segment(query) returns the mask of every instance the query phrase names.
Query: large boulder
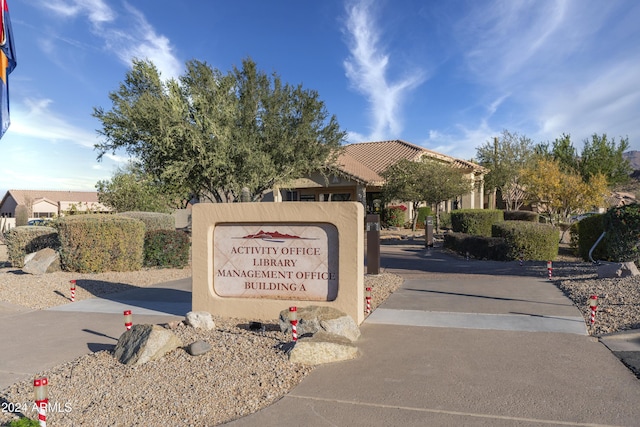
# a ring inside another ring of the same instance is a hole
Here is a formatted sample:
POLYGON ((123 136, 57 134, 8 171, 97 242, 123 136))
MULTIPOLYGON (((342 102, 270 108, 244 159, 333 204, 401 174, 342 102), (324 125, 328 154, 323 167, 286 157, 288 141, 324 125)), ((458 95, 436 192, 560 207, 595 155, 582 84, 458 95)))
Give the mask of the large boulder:
POLYGON ((133 325, 132 328, 121 335, 115 347, 114 356, 122 363, 128 365, 141 365, 147 362, 161 358, 167 353, 183 345, 178 337, 169 330, 157 325, 143 324, 139 325, 133 325))
POLYGON ((25 258, 25 263, 22 269, 23 272, 36 275, 40 275, 53 272, 61 271, 60 258, 58 252, 50 248, 45 248, 32 254, 28 254, 25 258))
MULTIPOLYGON (((353 318, 336 308, 323 306, 308 306, 306 307, 297 307, 297 314, 298 320, 297 329, 297 333, 299 337, 316 334, 318 332, 324 332, 345 337, 351 341, 356 341, 360 336, 360 331, 356 323, 353 318)), ((287 334, 291 334, 291 325, 289 319, 289 310, 286 309, 280 312, 279 319, 279 324, 281 331, 287 334)))
POLYGON ((600 265, 597 270, 598 278, 621 278, 640 275, 640 272, 634 263, 635 262, 626 262, 622 263, 608 263, 600 265))
POLYGON ((193 327, 202 329, 211 330, 215 328, 215 323, 210 313, 205 311, 191 311, 186 314, 186 324, 193 327))
POLYGON ((308 365, 316 365, 353 359, 357 357, 359 353, 358 348, 348 339, 344 337, 324 332, 319 332, 310 337, 300 338, 288 353, 289 361, 293 363, 298 363, 308 365))

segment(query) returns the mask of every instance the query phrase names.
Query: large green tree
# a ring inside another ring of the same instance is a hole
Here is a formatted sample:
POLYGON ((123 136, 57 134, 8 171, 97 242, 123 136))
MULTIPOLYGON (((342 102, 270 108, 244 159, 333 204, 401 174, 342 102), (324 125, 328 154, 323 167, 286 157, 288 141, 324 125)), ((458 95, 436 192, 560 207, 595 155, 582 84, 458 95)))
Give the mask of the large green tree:
POLYGON ((317 92, 283 83, 277 74, 268 75, 258 70, 254 62, 246 58, 241 66, 225 74, 203 62, 194 60, 187 63, 185 73, 177 80, 162 80, 156 67, 149 61, 136 60, 118 90, 110 93, 111 109, 95 108, 93 115, 100 120, 103 128, 97 131, 104 139, 95 146, 100 160, 105 153, 124 150, 131 155, 139 168, 152 177, 154 184, 170 193, 195 194, 202 199, 220 202, 239 201, 243 187, 248 189, 253 200, 259 200, 269 189, 334 164, 346 134, 340 128, 335 117, 329 115, 317 92))
POLYGON ((628 149, 629 145, 628 138, 621 138, 620 143, 616 144, 615 138, 608 139, 606 134, 598 135, 594 133, 590 139, 585 139, 579 162, 579 171, 583 178, 588 182, 593 177, 599 174, 603 174, 605 176, 609 186, 614 186, 619 184, 623 184, 629 181, 630 175, 633 171, 628 160, 623 157, 623 153, 628 149))
POLYGON ((413 204, 413 215, 412 222, 414 232, 416 224, 418 208, 421 203, 425 202, 429 205, 435 205, 436 211, 436 230, 439 224, 439 207, 440 203, 468 193, 471 189, 471 181, 464 175, 463 170, 455 168, 448 164, 423 157, 422 161, 416 162, 402 159, 387 168, 382 175, 385 179, 385 183, 382 189, 383 198, 388 201, 394 200, 409 201, 413 204))
POLYGON ((125 167, 120 168, 113 174, 110 180, 100 180, 96 185, 99 202, 119 212, 132 211, 162 212, 167 213, 176 208, 184 208, 184 202, 179 195, 172 195, 166 192, 157 185, 154 185, 152 178, 148 175, 136 168, 134 164, 129 164, 125 167))
POLYGON ((420 179, 421 171, 424 166, 421 162, 416 162, 406 159, 402 159, 391 165, 382 173, 382 177, 386 179, 382 189, 382 197, 384 201, 388 203, 394 200, 411 202, 413 207, 412 229, 415 231, 415 224, 417 220, 417 211, 420 204, 424 200, 421 192, 422 186, 420 179))
POLYGON ((534 157, 535 149, 533 141, 525 136, 503 130, 501 137, 486 142, 476 149, 477 162, 491 171, 485 177, 485 188, 494 189, 494 201, 499 196, 504 200, 507 210, 518 210, 524 202, 525 193, 521 191, 519 171, 531 163, 534 157))

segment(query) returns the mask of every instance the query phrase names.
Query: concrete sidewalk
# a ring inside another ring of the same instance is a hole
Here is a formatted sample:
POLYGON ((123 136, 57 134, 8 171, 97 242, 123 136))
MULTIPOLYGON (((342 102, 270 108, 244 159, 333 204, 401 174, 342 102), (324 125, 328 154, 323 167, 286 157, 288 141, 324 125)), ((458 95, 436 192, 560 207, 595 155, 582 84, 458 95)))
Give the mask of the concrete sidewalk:
POLYGON ((529 426, 550 425, 591 426, 599 425, 640 426, 640 382, 598 339, 587 336, 585 322, 577 309, 546 277, 546 268, 533 266, 518 268, 517 264, 470 261, 447 255, 438 249, 426 250, 419 246, 382 246, 382 265, 386 271, 402 275, 406 279, 404 285, 370 316, 361 327, 362 335, 358 343, 362 354, 357 360, 320 366, 284 398, 262 411, 229 424, 235 426, 293 425, 320 426, 529 426))
POLYGON ((45 310, 30 310, 4 303, 0 307, 0 321, 3 325, 0 337, 1 346, 0 357, 0 390, 45 370, 70 361, 88 353, 113 348, 121 334, 125 331, 123 313, 127 309, 132 309, 135 323, 164 323, 177 319, 182 319, 191 308, 191 278, 166 283, 152 287, 136 289, 71 303, 45 310))

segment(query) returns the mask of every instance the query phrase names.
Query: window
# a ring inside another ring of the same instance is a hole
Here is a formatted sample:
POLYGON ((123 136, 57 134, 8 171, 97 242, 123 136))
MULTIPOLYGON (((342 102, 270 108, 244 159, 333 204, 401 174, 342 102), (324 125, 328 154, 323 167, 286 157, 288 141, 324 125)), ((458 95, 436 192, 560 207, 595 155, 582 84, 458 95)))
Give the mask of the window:
POLYGON ((299 196, 298 191, 294 191, 288 190, 286 191, 285 192, 285 196, 284 201, 297 201, 299 200, 299 196))
POLYGON ((351 199, 351 193, 332 193, 326 194, 326 193, 322 195, 322 200, 327 201, 339 202, 342 201, 350 201, 351 199))

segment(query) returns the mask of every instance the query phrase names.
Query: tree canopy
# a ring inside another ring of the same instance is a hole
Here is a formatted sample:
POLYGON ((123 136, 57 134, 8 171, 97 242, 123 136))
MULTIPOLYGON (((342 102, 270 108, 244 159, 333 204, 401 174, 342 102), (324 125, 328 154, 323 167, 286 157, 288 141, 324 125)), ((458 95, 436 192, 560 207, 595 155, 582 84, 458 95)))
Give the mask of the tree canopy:
POLYGON ((495 194, 499 193, 506 205, 507 210, 518 210, 524 201, 524 193, 519 190, 519 171, 532 162, 534 151, 534 145, 532 140, 525 136, 503 130, 502 135, 492 141, 488 141, 476 149, 476 154, 479 164, 491 170, 485 177, 485 186, 490 189, 496 189, 495 194))
POLYGON ((426 158, 418 162, 402 159, 388 167, 382 174, 386 181, 382 189, 383 197, 386 201, 397 200, 410 201, 413 206, 413 213, 412 224, 415 231, 418 208, 421 202, 436 206, 436 221, 439 214, 439 203, 464 194, 471 190, 471 184, 468 178, 464 176, 462 171, 442 162, 426 158))
POLYGON ((577 172, 564 172, 560 161, 551 159, 540 158, 533 164, 521 171, 521 178, 526 191, 528 201, 537 204, 540 211, 546 213, 552 223, 567 220, 571 214, 577 211, 586 211, 603 205, 607 189, 607 181, 603 174, 594 175, 589 182, 584 181, 577 172))
POLYGON ((125 168, 120 168, 115 172, 110 180, 100 180, 96 185, 99 202, 119 212, 132 211, 163 212, 169 212, 173 209, 177 208, 184 207, 183 200, 180 199, 180 195, 173 195, 165 193, 162 189, 153 184, 151 177, 139 170, 132 164, 128 164, 125 168))
POLYGON ((111 110, 95 107, 93 114, 103 125, 98 132, 104 139, 95 146, 99 161, 106 153, 124 150, 131 156, 141 172, 153 178, 153 184, 171 194, 196 195, 202 199, 220 202, 238 201, 243 188, 247 188, 253 200, 259 200, 268 189, 334 164, 346 134, 340 128, 334 115, 330 117, 317 92, 283 83, 277 74, 268 75, 258 69, 252 59, 245 59, 241 66, 225 74, 203 62, 195 60, 187 62, 185 74, 177 79, 163 80, 154 64, 146 60, 136 60, 117 90, 110 93, 111 110))

